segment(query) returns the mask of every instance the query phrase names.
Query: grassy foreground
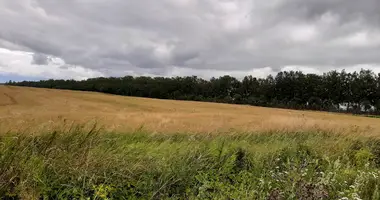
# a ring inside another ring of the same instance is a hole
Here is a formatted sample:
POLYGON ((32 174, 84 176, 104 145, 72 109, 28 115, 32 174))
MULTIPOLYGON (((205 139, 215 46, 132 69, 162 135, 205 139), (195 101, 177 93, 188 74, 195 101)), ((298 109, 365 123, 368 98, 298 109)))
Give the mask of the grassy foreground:
POLYGON ((24 133, 20 134, 10 133, 0 136, 0 196, 4 199, 171 199, 341 199, 380 199, 380 139, 338 135, 325 132, 301 132, 279 133, 273 132, 249 134, 247 133, 202 135, 198 134, 152 134, 142 131, 137 131, 131 134, 107 133, 95 129, 87 130, 79 126, 66 131, 58 131, 32 136, 24 133))

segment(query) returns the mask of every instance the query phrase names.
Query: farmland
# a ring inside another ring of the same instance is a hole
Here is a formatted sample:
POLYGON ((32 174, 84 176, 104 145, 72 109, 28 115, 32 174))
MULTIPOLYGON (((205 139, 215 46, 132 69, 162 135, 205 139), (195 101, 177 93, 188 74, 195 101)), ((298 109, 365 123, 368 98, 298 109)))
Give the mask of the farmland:
POLYGON ((379 169, 380 165, 380 119, 322 112, 299 111, 248 106, 126 97, 87 92, 0 86, 0 196, 18 199, 164 199, 380 199, 379 169))
POLYGON ((238 132, 287 131, 297 131, 320 130, 343 133, 349 133, 366 134, 366 136, 374 136, 380 133, 380 127, 379 120, 375 118, 369 118, 340 114, 335 114, 324 112, 298 111, 292 110, 210 103, 185 101, 162 100, 145 98, 125 97, 88 92, 16 87, 0 86, 0 123, 2 130, 53 128, 61 125, 65 120, 65 124, 72 123, 83 123, 94 122, 110 131, 129 131, 143 128, 151 132, 174 133, 183 132, 200 133, 212 133, 237 131, 238 132))

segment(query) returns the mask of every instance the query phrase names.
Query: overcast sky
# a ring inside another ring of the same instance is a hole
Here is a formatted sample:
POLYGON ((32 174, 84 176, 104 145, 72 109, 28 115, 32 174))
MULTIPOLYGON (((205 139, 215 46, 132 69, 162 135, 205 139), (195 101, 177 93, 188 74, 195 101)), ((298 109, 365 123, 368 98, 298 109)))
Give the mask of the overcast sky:
POLYGON ((263 77, 281 70, 301 70, 307 73, 320 73, 334 69, 358 70, 365 68, 380 72, 380 0, 374 0, 0 0, 0 81, 10 79, 44 79, 49 78, 82 79, 101 76, 147 75, 158 76, 175 76, 196 75, 206 78, 228 74, 238 77, 249 75, 263 77))

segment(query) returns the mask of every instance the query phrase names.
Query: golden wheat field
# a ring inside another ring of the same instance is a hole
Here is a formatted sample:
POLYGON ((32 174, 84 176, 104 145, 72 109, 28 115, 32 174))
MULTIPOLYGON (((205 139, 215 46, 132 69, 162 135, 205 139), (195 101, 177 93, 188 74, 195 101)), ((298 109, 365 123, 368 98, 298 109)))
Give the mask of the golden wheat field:
POLYGON ((0 131, 25 131, 49 129, 65 124, 80 123, 96 123, 108 130, 115 131, 127 131, 142 129, 159 133, 184 132, 208 133, 232 131, 245 132, 268 131, 295 131, 324 130, 342 133, 354 132, 358 134, 364 134, 373 136, 380 135, 380 119, 322 112, 302 111, 223 104, 184 101, 164 100, 119 96, 88 92, 60 90, 20 87, 0 86, 0 131))

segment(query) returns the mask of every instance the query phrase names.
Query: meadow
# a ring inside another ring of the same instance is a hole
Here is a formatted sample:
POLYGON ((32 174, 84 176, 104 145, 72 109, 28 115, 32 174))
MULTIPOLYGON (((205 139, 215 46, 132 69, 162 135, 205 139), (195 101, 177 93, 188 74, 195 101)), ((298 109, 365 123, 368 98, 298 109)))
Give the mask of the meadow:
POLYGON ((380 119, 322 112, 297 111, 247 106, 125 97, 86 92, 0 86, 0 196, 4 199, 272 199, 380 199, 380 119))

